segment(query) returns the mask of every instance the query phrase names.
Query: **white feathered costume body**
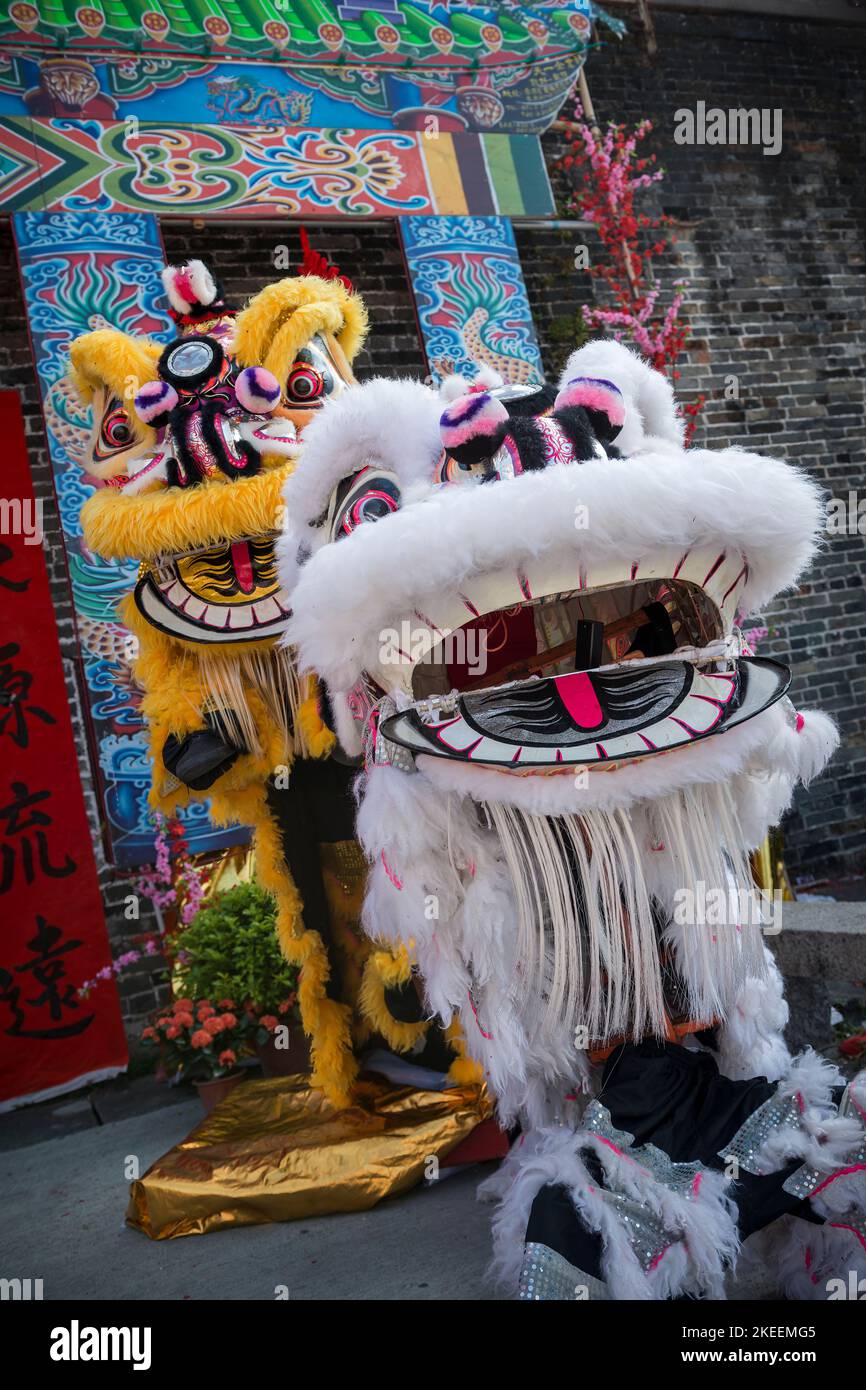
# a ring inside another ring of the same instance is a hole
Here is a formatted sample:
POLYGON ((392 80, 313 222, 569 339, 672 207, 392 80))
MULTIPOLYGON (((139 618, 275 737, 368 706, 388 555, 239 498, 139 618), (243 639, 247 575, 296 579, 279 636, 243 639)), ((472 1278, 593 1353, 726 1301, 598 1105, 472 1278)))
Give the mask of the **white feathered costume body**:
POLYGON ((372 865, 364 917, 370 935, 408 948, 422 976, 431 1013, 460 1021, 469 1054, 482 1064, 503 1120, 524 1132, 494 1183, 497 1266, 528 1297, 665 1297, 687 1291, 719 1296, 744 1234, 767 1227, 788 1243, 778 1262, 792 1289, 821 1295, 832 1262, 862 1256, 863 1099, 813 1054, 793 1061, 781 1036, 787 1017, 780 976, 764 941, 769 916, 753 889, 748 856, 788 806, 795 785, 818 775, 838 742, 827 716, 794 711, 784 666, 752 656, 736 622, 795 584, 814 556, 823 518, 818 488, 808 477, 781 461, 737 449, 686 449, 670 385, 623 345, 599 340, 572 354, 558 388, 509 388, 485 379, 448 381, 440 396, 419 383, 375 380, 328 406, 307 430, 304 455, 285 488, 291 527, 281 542, 281 577, 294 602, 288 639, 326 683, 342 743, 365 756, 357 830, 372 865), (755 1192, 769 1171, 789 1186, 772 1224, 755 1192), (709 1087, 717 1124, 690 1138, 698 1089, 709 1087), (664 1120, 664 1095, 681 1094, 681 1109, 664 1120))

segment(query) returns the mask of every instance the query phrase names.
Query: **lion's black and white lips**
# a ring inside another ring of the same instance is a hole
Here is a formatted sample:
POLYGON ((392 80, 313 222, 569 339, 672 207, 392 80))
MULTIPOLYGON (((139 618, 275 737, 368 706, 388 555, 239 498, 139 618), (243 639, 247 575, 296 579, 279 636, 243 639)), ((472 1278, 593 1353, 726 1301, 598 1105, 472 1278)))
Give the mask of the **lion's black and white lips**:
POLYGON ((584 671, 522 682, 458 696, 451 701, 422 702, 383 721, 381 731, 385 738, 411 751, 506 770, 563 768, 578 765, 608 765, 662 753, 719 733, 757 715, 783 696, 791 678, 785 666, 767 659, 741 658, 726 672, 700 669, 689 662, 674 660, 613 670, 584 671))
POLYGON ((151 625, 171 636, 202 644, 239 643, 267 640, 284 632, 291 611, 289 598, 276 579, 273 536, 261 536, 166 559, 160 567, 146 569, 135 586, 135 605, 151 625))

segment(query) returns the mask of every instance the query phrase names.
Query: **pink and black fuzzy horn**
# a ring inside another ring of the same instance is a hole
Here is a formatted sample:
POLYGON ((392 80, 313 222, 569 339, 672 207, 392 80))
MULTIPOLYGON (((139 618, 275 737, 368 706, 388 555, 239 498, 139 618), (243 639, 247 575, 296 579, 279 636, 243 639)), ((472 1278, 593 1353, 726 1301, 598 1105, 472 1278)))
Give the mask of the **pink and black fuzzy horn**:
POLYGON ((161 380, 145 383, 134 398, 134 406, 139 419, 144 423, 158 428, 168 422, 169 416, 178 403, 178 394, 171 385, 161 380))
POLYGON ((488 391, 476 389, 454 399, 440 417, 440 433, 445 449, 461 463, 470 465, 492 457, 501 445, 508 428, 509 416, 504 404, 488 391))
POLYGON ((279 404, 281 392, 279 382, 271 372, 261 367, 247 367, 240 372, 235 383, 235 396, 242 408, 253 414, 265 415, 273 412, 279 404))
POLYGON ((586 377, 576 377, 567 382, 558 392, 554 408, 558 411, 581 407, 585 411, 598 438, 604 443, 611 442, 621 431, 625 418, 625 403, 619 388, 609 380, 586 377))

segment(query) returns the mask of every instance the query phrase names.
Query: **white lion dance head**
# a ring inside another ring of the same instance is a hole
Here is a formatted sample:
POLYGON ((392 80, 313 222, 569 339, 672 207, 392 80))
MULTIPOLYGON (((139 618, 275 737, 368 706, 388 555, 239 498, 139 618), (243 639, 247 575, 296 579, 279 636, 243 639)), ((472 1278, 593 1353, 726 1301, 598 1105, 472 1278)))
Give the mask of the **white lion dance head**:
POLYGON ((794 585, 815 552, 822 512, 816 485, 790 465, 739 449, 685 449, 672 391, 664 379, 624 346, 598 340, 572 354, 558 388, 505 386, 481 372, 474 383, 453 377, 439 394, 414 382, 378 380, 344 394, 306 429, 304 454, 285 491, 292 528, 282 542, 282 580, 294 593, 289 641, 326 683, 342 743, 366 758, 359 799, 359 835, 372 862, 365 919, 370 935, 407 944, 424 980, 429 1006, 447 1022, 459 1014, 468 1052, 482 1063, 505 1118, 541 1124, 591 1088, 592 1059, 628 1038, 671 1038, 702 1027, 732 1026, 736 1000, 764 984, 779 1006, 774 975, 755 916, 700 925, 677 911, 684 894, 713 891, 741 904, 752 889, 748 855, 785 809, 797 781, 815 777, 835 747, 836 731, 825 715, 796 713, 786 694, 790 672, 779 662, 752 656, 736 622, 794 585))

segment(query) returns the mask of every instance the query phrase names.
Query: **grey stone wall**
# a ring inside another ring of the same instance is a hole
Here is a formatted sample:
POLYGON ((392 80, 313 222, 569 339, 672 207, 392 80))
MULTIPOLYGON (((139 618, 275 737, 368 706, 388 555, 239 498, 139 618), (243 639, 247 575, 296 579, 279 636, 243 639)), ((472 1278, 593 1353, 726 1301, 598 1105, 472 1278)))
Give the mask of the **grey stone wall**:
MULTIPOLYGON (((862 171, 863 92, 866 81, 866 31, 863 27, 653 9, 658 51, 648 58, 633 6, 609 5, 637 30, 622 42, 608 39, 587 65, 588 82, 599 122, 653 120, 650 144, 667 176, 647 197, 647 204, 676 218, 678 241, 659 276, 689 279, 687 308, 694 335, 678 388, 685 401, 704 393, 708 398, 694 442, 714 448, 734 444, 786 458, 819 479, 830 496, 847 499, 850 488, 866 501, 863 365, 866 348, 866 187, 862 171), (709 107, 781 109, 783 144, 778 156, 765 156, 760 148, 677 145, 674 113, 700 101, 709 107), (739 399, 725 399, 725 378, 737 377, 739 399)), ((828 536, 820 558, 797 593, 780 601, 767 617, 771 632, 761 653, 793 660, 793 700, 804 708, 820 705, 838 721, 844 740, 831 768, 809 792, 799 794, 786 824, 786 856, 791 876, 805 880, 862 872, 866 866, 866 782, 864 534, 828 536)), ((581 304, 593 294, 589 275, 573 271, 575 245, 583 241, 595 256, 601 248, 590 231, 518 230, 517 239, 548 372, 560 369, 581 304)), ((564 151, 562 132, 545 136, 549 168, 564 151)), ((553 177, 565 217, 563 176, 553 177)))

